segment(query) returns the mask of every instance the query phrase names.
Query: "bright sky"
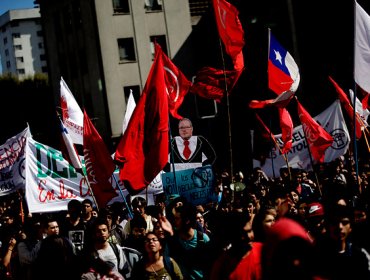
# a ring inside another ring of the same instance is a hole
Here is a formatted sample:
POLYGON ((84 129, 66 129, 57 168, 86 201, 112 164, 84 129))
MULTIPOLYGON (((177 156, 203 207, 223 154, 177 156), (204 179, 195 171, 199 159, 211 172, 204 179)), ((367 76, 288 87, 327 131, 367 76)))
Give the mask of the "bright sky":
MULTIPOLYGON (((0 0, 0 16, 2 15, 9 10, 17 9, 32 8, 34 7, 34 3, 33 5, 34 0, 0 0)), ((1 64, 0 62, 0 74, 2 73, 2 69, 1 64)))
POLYGON ((0 0, 0 16, 9 10, 16 9, 29 8, 33 8, 34 6, 33 2, 35 1, 33 0, 0 0))

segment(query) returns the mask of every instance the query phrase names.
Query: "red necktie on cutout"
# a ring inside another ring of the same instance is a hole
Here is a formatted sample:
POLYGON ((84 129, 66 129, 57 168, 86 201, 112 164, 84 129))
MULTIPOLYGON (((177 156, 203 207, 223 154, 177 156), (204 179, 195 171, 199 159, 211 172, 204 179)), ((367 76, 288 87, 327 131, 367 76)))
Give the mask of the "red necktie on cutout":
POLYGON ((183 154, 186 160, 187 159, 190 157, 191 151, 189 147, 189 142, 188 140, 184 140, 184 147, 185 145, 183 152, 183 154))

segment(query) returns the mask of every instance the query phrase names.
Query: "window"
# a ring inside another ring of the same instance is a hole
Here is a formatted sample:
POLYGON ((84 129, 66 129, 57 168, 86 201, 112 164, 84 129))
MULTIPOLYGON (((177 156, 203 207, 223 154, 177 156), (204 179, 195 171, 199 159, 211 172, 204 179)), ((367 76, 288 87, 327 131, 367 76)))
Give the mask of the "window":
POLYGON ((144 0, 145 2, 145 7, 146 11, 162 11, 162 0, 144 0))
POLYGON ((113 9, 114 13, 130 13, 129 3, 128 0, 113 0, 113 9))
POLYGON ((17 69, 17 73, 21 75, 25 74, 25 69, 21 68, 19 69, 17 69))
POLYGON ((17 50, 22 50, 22 45, 14 45, 14 49, 17 50))
POLYGON ((20 36, 21 38, 20 33, 13 33, 12 36, 14 38, 20 38, 20 36))
POLYGON ((153 35, 155 36, 150 36, 150 44, 152 56, 152 60, 154 60, 155 53, 155 49, 154 44, 156 41, 161 47, 163 52, 167 55, 168 55, 166 39, 166 36, 164 35, 153 35))
POLYGON ((41 42, 39 42, 38 45, 39 49, 43 49, 44 48, 44 44, 41 42))
POLYGON ((42 70, 43 73, 47 73, 48 71, 48 70, 47 66, 43 66, 42 69, 42 70))
POLYGON ((7 68, 10 68, 11 66, 11 65, 10 61, 7 61, 6 64, 7 68))
POLYGON ((6 45, 8 41, 6 36, 3 40, 4 45, 6 45))
POLYGON ((42 30, 38 30, 40 31, 37 31, 37 36, 42 37, 43 35, 43 34, 42 30))
POLYGON ((11 21, 10 25, 11 27, 15 27, 19 26, 19 22, 17 21, 11 21))
POLYGON ((119 57, 120 62, 132 62, 136 61, 136 59, 134 47, 134 43, 133 38, 120 38, 119 40, 118 38, 119 57))
POLYGON ((8 56, 9 56, 9 50, 7 48, 5 51, 5 55, 8 56))
POLYGON ((22 63, 24 62, 24 58, 22 57, 16 57, 17 62, 22 63))
POLYGON ((2 33, 5 33, 6 32, 6 28, 4 26, 2 29, 2 33))
POLYGON ((46 55, 45 54, 41 54, 40 57, 41 62, 42 61, 46 61, 46 55))

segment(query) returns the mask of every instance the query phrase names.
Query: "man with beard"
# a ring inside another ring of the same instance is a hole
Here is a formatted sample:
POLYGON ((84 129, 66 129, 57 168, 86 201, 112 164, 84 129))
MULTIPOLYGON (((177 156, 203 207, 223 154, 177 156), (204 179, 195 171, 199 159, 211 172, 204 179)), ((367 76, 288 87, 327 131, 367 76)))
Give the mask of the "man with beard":
POLYGON ((86 256, 90 266, 96 261, 97 257, 98 258, 105 262, 109 262, 112 267, 112 271, 117 271, 124 276, 125 279, 130 279, 131 272, 134 264, 136 262, 141 258, 141 254, 134 249, 122 247, 117 244, 112 243, 108 241, 110 236, 108 226, 106 219, 96 218, 98 219, 94 222, 93 231, 93 243, 86 250, 86 256))

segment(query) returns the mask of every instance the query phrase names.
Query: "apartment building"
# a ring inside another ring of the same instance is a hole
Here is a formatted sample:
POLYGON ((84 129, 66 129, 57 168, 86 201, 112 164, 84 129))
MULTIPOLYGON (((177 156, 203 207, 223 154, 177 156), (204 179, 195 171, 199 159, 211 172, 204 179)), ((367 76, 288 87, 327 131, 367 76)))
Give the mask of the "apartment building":
POLYGON ((0 54, 3 74, 10 73, 21 79, 39 73, 47 73, 47 61, 45 52, 43 35, 40 17, 40 13, 38 8, 33 8, 29 9, 24 9, 10 10, 0 16, 0 54))
POLYGON ((171 59, 175 56, 189 36, 192 30, 189 2, 176 0, 62 0, 56 1, 38 0, 46 41, 46 46, 50 68, 50 81, 54 89, 55 96, 59 99, 59 81, 61 76, 66 81, 80 106, 87 109, 89 114, 98 130, 105 139, 121 137, 122 132, 122 125, 127 99, 131 89, 137 99, 142 91, 154 57, 154 49, 153 42, 157 41, 171 59))

